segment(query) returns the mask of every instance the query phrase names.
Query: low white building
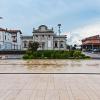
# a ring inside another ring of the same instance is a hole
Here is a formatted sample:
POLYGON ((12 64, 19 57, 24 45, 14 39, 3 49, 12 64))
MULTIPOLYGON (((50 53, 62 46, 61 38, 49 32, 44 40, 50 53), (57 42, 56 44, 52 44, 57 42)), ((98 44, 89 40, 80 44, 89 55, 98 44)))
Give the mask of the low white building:
POLYGON ((0 50, 10 50, 12 46, 11 33, 9 32, 5 29, 0 28, 0 50))
POLYGON ((21 42, 21 34, 22 34, 20 30, 11 30, 0 28, 0 50, 21 50, 22 49, 21 42))
POLYGON ((22 36, 21 41, 22 39, 22 50, 27 50, 30 42, 33 42, 33 36, 22 36))
POLYGON ((22 32, 19 30, 7 30, 11 33, 12 45, 12 50, 22 50, 22 46, 21 43, 22 45, 21 40, 22 42, 21 38, 22 32))

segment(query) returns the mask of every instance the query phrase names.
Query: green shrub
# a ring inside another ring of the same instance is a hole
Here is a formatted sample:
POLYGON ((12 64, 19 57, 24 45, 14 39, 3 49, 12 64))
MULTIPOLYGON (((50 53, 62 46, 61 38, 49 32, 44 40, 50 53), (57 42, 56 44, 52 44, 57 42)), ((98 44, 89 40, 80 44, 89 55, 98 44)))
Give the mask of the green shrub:
POLYGON ((80 54, 80 58, 83 59, 85 59, 86 58, 85 54, 80 54))
POLYGON ((32 51, 31 50, 28 50, 27 49, 26 54, 31 55, 32 53, 32 51))
POLYGON ((75 58, 81 58, 81 52, 79 51, 74 51, 73 56, 75 58))
POLYGON ((23 57, 23 59, 29 59, 29 55, 27 54, 26 53, 23 57))
POLYGON ((34 58, 33 55, 29 55, 29 59, 33 59, 34 58))
POLYGON ((44 57, 50 58, 51 56, 51 51, 47 51, 43 52, 44 57))
POLYGON ((24 54, 23 59, 74 59, 72 58, 76 59, 80 59, 91 58, 89 57, 88 57, 81 53, 83 52, 79 51, 75 51, 77 50, 71 51, 62 51, 50 50, 46 50, 44 51, 37 51, 31 52, 33 51, 27 51, 25 55, 24 54))
POLYGON ((68 52, 71 58, 72 56, 73 58, 73 55, 75 51, 73 50, 69 51, 68 52))

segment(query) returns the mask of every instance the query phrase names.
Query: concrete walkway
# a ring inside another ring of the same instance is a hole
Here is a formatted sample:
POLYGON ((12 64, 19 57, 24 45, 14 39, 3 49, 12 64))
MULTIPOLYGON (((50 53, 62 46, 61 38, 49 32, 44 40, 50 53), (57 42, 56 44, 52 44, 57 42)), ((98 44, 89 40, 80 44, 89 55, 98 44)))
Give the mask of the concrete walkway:
POLYGON ((63 74, 55 75, 45 75, 41 74, 43 75, 0 75, 0 100, 100 100, 100 76, 98 75, 61 75, 63 74))

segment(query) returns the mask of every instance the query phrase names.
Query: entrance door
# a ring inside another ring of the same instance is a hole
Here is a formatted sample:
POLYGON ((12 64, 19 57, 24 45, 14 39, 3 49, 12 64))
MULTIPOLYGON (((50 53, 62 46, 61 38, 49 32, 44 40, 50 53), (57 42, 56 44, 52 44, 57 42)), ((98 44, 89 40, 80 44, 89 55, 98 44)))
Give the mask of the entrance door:
POLYGON ((45 50, 45 43, 43 41, 42 46, 42 50, 45 50))

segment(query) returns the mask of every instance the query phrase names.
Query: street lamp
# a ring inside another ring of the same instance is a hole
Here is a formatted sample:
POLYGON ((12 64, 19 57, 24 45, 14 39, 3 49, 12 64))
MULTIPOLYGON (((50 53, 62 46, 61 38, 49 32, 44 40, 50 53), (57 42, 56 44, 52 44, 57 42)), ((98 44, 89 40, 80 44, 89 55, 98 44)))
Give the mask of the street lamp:
POLYGON ((59 51, 60 49, 60 38, 61 28, 61 24, 58 24, 58 26, 59 30, 58 28, 59 36, 59 51))
POLYGON ((58 29, 59 27, 58 33, 59 31, 59 35, 60 37, 61 29, 61 24, 58 24, 58 29))

